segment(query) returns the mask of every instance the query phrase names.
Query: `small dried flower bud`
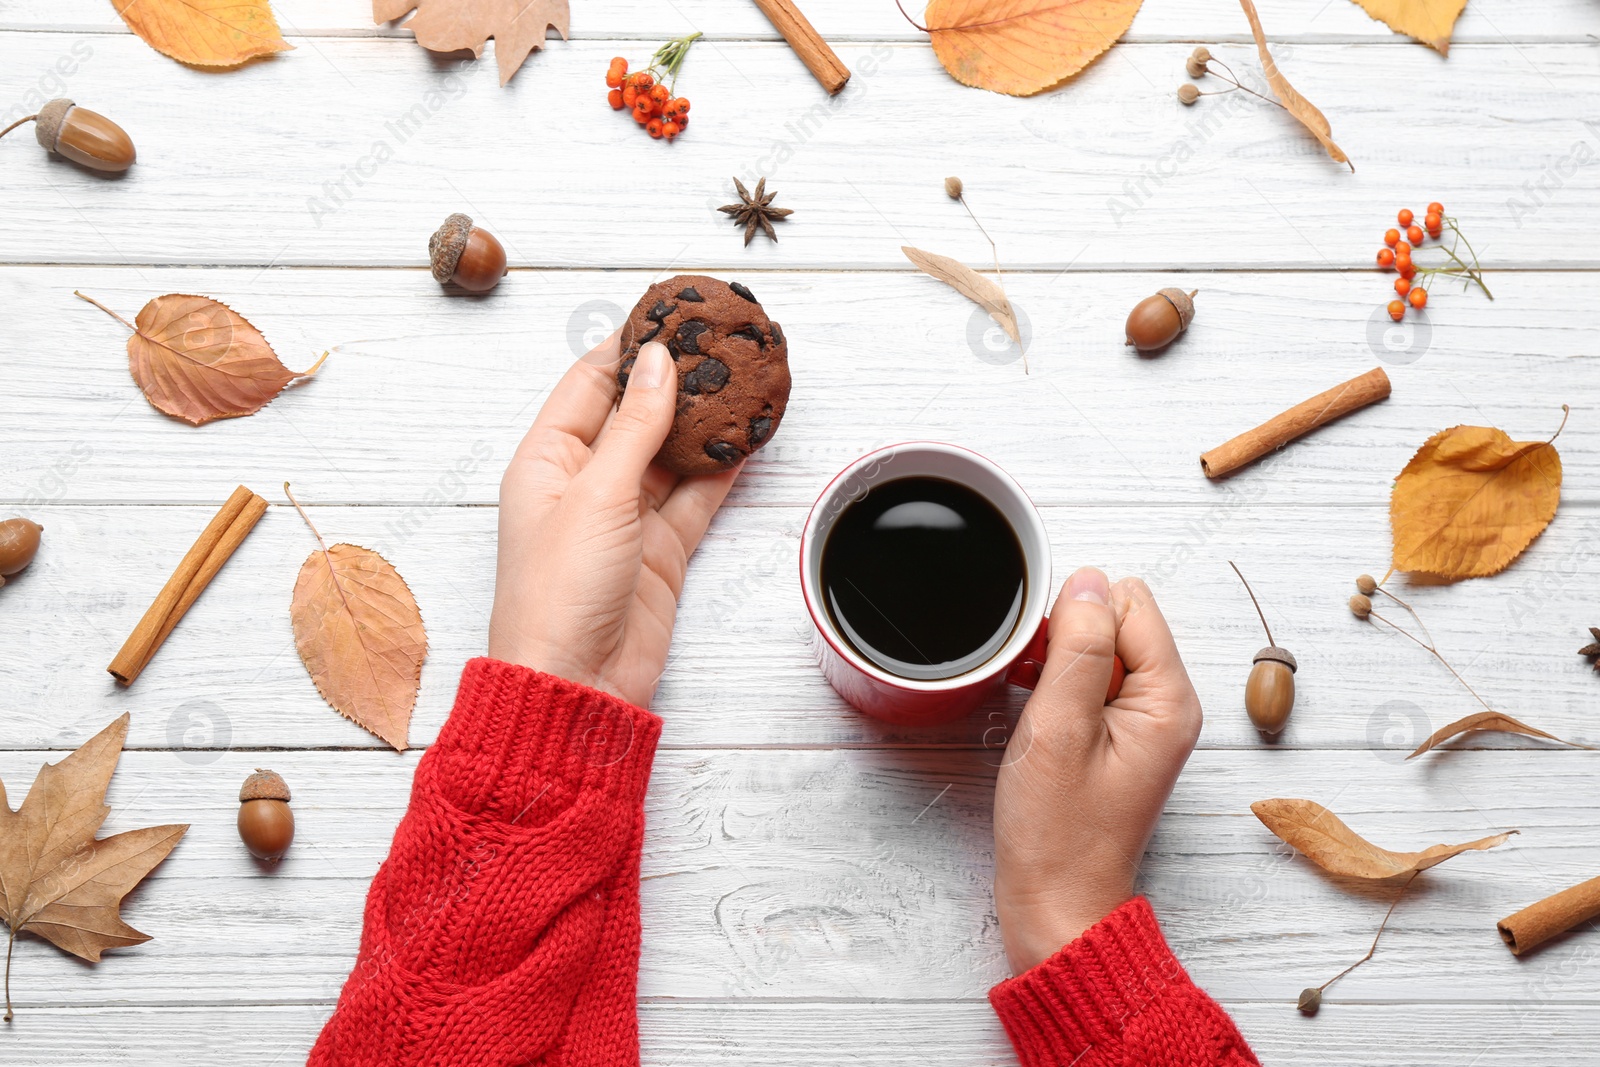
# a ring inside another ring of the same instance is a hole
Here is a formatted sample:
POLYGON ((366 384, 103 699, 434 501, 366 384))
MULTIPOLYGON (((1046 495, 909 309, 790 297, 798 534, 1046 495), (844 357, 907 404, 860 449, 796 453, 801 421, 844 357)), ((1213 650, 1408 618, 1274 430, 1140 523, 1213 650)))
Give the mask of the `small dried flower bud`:
POLYGON ((959 200, 963 194, 963 182, 957 177, 951 176, 944 179, 944 189, 949 197, 959 200))
POLYGON ((1202 94, 1196 85, 1186 83, 1180 86, 1178 90, 1178 97, 1181 103, 1185 105, 1193 105, 1199 98, 1202 94))
POLYGON ((1189 77, 1197 79, 1203 77, 1207 72, 1207 67, 1205 62, 1196 56, 1192 55, 1186 61, 1185 69, 1189 77))
POLYGON ((1298 999, 1297 1007, 1300 1012, 1308 1016, 1318 1014, 1322 997, 1322 992, 1319 988, 1311 987, 1302 991, 1298 999))
POLYGON ((1363 594, 1370 596, 1374 594, 1377 590, 1378 586, 1377 582, 1369 574, 1362 574, 1355 580, 1359 591, 1363 594))
POLYGON ((1208 62, 1211 57, 1209 50, 1204 46, 1198 46, 1190 53, 1192 58, 1203 64, 1208 62))
POLYGON ((1365 619, 1370 616, 1372 609, 1371 600, 1365 595, 1359 593, 1352 596, 1349 601, 1350 610, 1358 618, 1365 619))

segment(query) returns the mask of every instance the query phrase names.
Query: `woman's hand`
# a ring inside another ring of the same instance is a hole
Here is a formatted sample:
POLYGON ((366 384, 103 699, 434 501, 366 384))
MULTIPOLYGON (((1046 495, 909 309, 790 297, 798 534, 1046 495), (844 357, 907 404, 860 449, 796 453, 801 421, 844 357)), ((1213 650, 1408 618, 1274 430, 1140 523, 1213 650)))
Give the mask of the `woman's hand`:
POLYGON ((489 655, 608 692, 643 708, 648 706, 664 666, 688 561, 739 471, 683 479, 650 462, 670 430, 675 414, 678 375, 667 350, 657 342, 642 346, 620 406, 614 408, 619 349, 615 334, 571 367, 552 391, 508 467, 501 483, 496 591, 489 635, 489 655))
POLYGON ((1127 577, 1111 587, 1101 571, 1083 567, 1066 582, 1051 615, 1048 654, 1041 681, 1025 707, 999 773, 995 805, 996 868, 995 898, 1003 939, 1014 973, 1020 973, 1047 959, 1133 895, 1138 866, 1164 804, 1198 736, 1202 719, 1200 704, 1165 621, 1144 581, 1127 577), (1114 654, 1120 654, 1129 673, 1117 699, 1105 705, 1114 654))

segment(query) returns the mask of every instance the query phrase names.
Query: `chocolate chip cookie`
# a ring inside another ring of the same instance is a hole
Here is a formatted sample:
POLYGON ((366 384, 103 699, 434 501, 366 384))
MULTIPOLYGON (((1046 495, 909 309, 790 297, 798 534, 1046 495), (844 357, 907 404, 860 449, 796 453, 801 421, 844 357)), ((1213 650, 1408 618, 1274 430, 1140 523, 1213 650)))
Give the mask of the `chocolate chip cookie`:
POLYGON ((679 384, 675 422, 655 461, 683 475, 712 473, 730 467, 772 438, 784 413, 790 389, 786 339, 779 324, 770 320, 747 287, 704 276, 682 275, 652 285, 633 310, 622 328, 619 382, 624 389, 641 345, 653 340, 665 344, 676 364, 679 384))

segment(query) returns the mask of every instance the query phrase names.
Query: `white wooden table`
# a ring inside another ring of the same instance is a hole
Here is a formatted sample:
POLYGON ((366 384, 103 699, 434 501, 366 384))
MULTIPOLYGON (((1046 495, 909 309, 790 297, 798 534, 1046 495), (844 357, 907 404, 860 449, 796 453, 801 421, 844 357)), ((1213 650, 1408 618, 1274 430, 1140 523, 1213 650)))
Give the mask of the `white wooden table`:
POLYGON ((463 661, 482 651, 491 596, 497 477, 560 370, 655 277, 700 269, 748 282, 790 336, 796 387, 782 431, 751 465, 694 563, 657 709, 667 722, 649 796, 640 995, 647 1064, 1011 1064, 984 993, 1006 971, 989 896, 993 767, 1017 698, 937 731, 890 730, 843 707, 811 665, 793 563, 803 513, 830 473, 867 448, 915 436, 976 447, 1012 471, 1044 507, 1061 577, 1081 562, 1151 579, 1208 710, 1204 734, 1152 844, 1143 880, 1178 954, 1271 1064, 1594 1064, 1600 1051, 1600 929, 1517 961, 1494 934, 1498 917, 1600 871, 1600 753, 1488 737, 1408 765, 1401 758, 1428 731, 1476 707, 1446 671, 1405 640, 1354 620, 1343 606, 1357 573, 1385 571, 1389 482, 1430 432, 1463 422, 1544 438, 1570 402, 1561 514, 1524 557, 1500 578, 1409 589, 1442 648, 1490 702, 1561 736, 1600 745, 1600 678, 1574 652, 1600 617, 1600 433, 1596 421, 1600 176, 1600 11, 1588 0, 1470 0, 1448 61, 1371 21, 1349 1, 1261 0, 1286 73, 1323 110, 1359 170, 1349 175, 1274 107, 1176 101, 1186 53, 1201 42, 1242 72, 1257 66, 1234 0, 1149 0, 1125 40, 1067 88, 1023 101, 958 86, 889 2, 807 0, 813 21, 857 74, 831 103, 751 4, 576 0, 571 43, 554 41, 501 90, 491 63, 431 57, 394 27, 372 27, 366 0, 279 0, 294 52, 221 75, 175 65, 126 32, 106 0, 12 0, 0 5, 0 109, 37 90, 104 111, 131 131, 141 160, 124 180, 104 180, 43 156, 24 133, 0 143, 0 513, 29 515, 47 527, 39 561, 0 592, 0 772, 15 803, 34 775, 126 709, 133 717, 105 831, 186 820, 194 829, 124 908, 153 941, 87 966, 32 938, 19 941, 0 1064, 288 1065, 302 1061, 355 955, 363 895, 402 810, 418 753, 439 731, 463 661), (131 689, 119 692, 103 669, 214 508, 240 482, 279 502, 288 478, 327 536, 380 549, 412 583, 431 637, 409 754, 396 755, 323 704, 295 655, 287 618, 292 579, 313 541, 292 510, 274 509, 131 689), (71 295, 78 288, 130 316, 151 296, 176 290, 224 298, 250 317, 297 369, 333 347, 325 369, 254 416, 194 429, 151 410, 127 376, 123 328, 71 295), (1320 1018, 1299 1018, 1292 1001, 1363 953, 1392 893, 1333 880, 1279 846, 1247 809, 1265 796, 1314 797, 1392 848, 1522 829, 1507 847, 1461 858, 1419 880, 1372 961, 1333 988, 1320 1018), (1388 280, 1368 268, 1395 208, 1443 200, 1481 250, 1496 297, 1437 290, 1422 335, 1384 333, 1388 280), (1299 400, 1381 362, 1395 395, 1219 485, 1201 477, 1197 454, 1299 400), (988 246, 940 186, 956 173, 1000 248, 1012 297, 1031 324, 1031 370, 986 344, 969 304, 908 267, 902 243, 986 263, 988 246), (695 124, 676 145, 653 144, 603 102, 605 60, 704 30, 682 76, 695 124), (1239 704, 1261 628, 1225 559, 1239 561, 1299 664, 1300 703, 1280 740, 1263 744, 1239 704), (424 266, 427 235, 457 209, 500 235, 516 269, 487 300, 440 293, 424 266), (300 836, 276 871, 252 863, 233 831, 237 784, 255 766, 273 766, 293 785, 300 836), (1120 340, 1131 304, 1169 283, 1201 289, 1195 326, 1169 353, 1140 360, 1120 340), (721 214, 734 176, 766 177, 795 216, 747 250, 721 214))

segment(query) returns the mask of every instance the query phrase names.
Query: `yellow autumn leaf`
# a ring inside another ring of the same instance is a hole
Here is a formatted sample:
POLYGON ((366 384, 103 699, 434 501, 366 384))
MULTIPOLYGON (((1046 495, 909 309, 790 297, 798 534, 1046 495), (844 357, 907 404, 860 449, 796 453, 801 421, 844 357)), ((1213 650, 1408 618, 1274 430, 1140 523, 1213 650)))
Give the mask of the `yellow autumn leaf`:
POLYGON ((255 57, 293 49, 283 38, 267 0, 112 0, 118 12, 130 29, 155 49, 181 62, 206 67, 234 67, 255 57))
POLYGON ((1467 0, 1353 0, 1372 17, 1383 22, 1397 32, 1409 35, 1443 54, 1447 55, 1454 24, 1465 6, 1467 0))
POLYGON ((1023 97, 1044 90, 1081 71, 1127 31, 1143 0, 935 0, 927 6, 924 17, 936 56, 951 75, 963 84, 1023 97))
POLYGON ((1506 568, 1540 534, 1556 514, 1563 469, 1553 442, 1516 442, 1500 429, 1459 425, 1431 436, 1403 469, 1392 488, 1391 509, 1394 569, 1437 575, 1450 580, 1492 575, 1506 568))

